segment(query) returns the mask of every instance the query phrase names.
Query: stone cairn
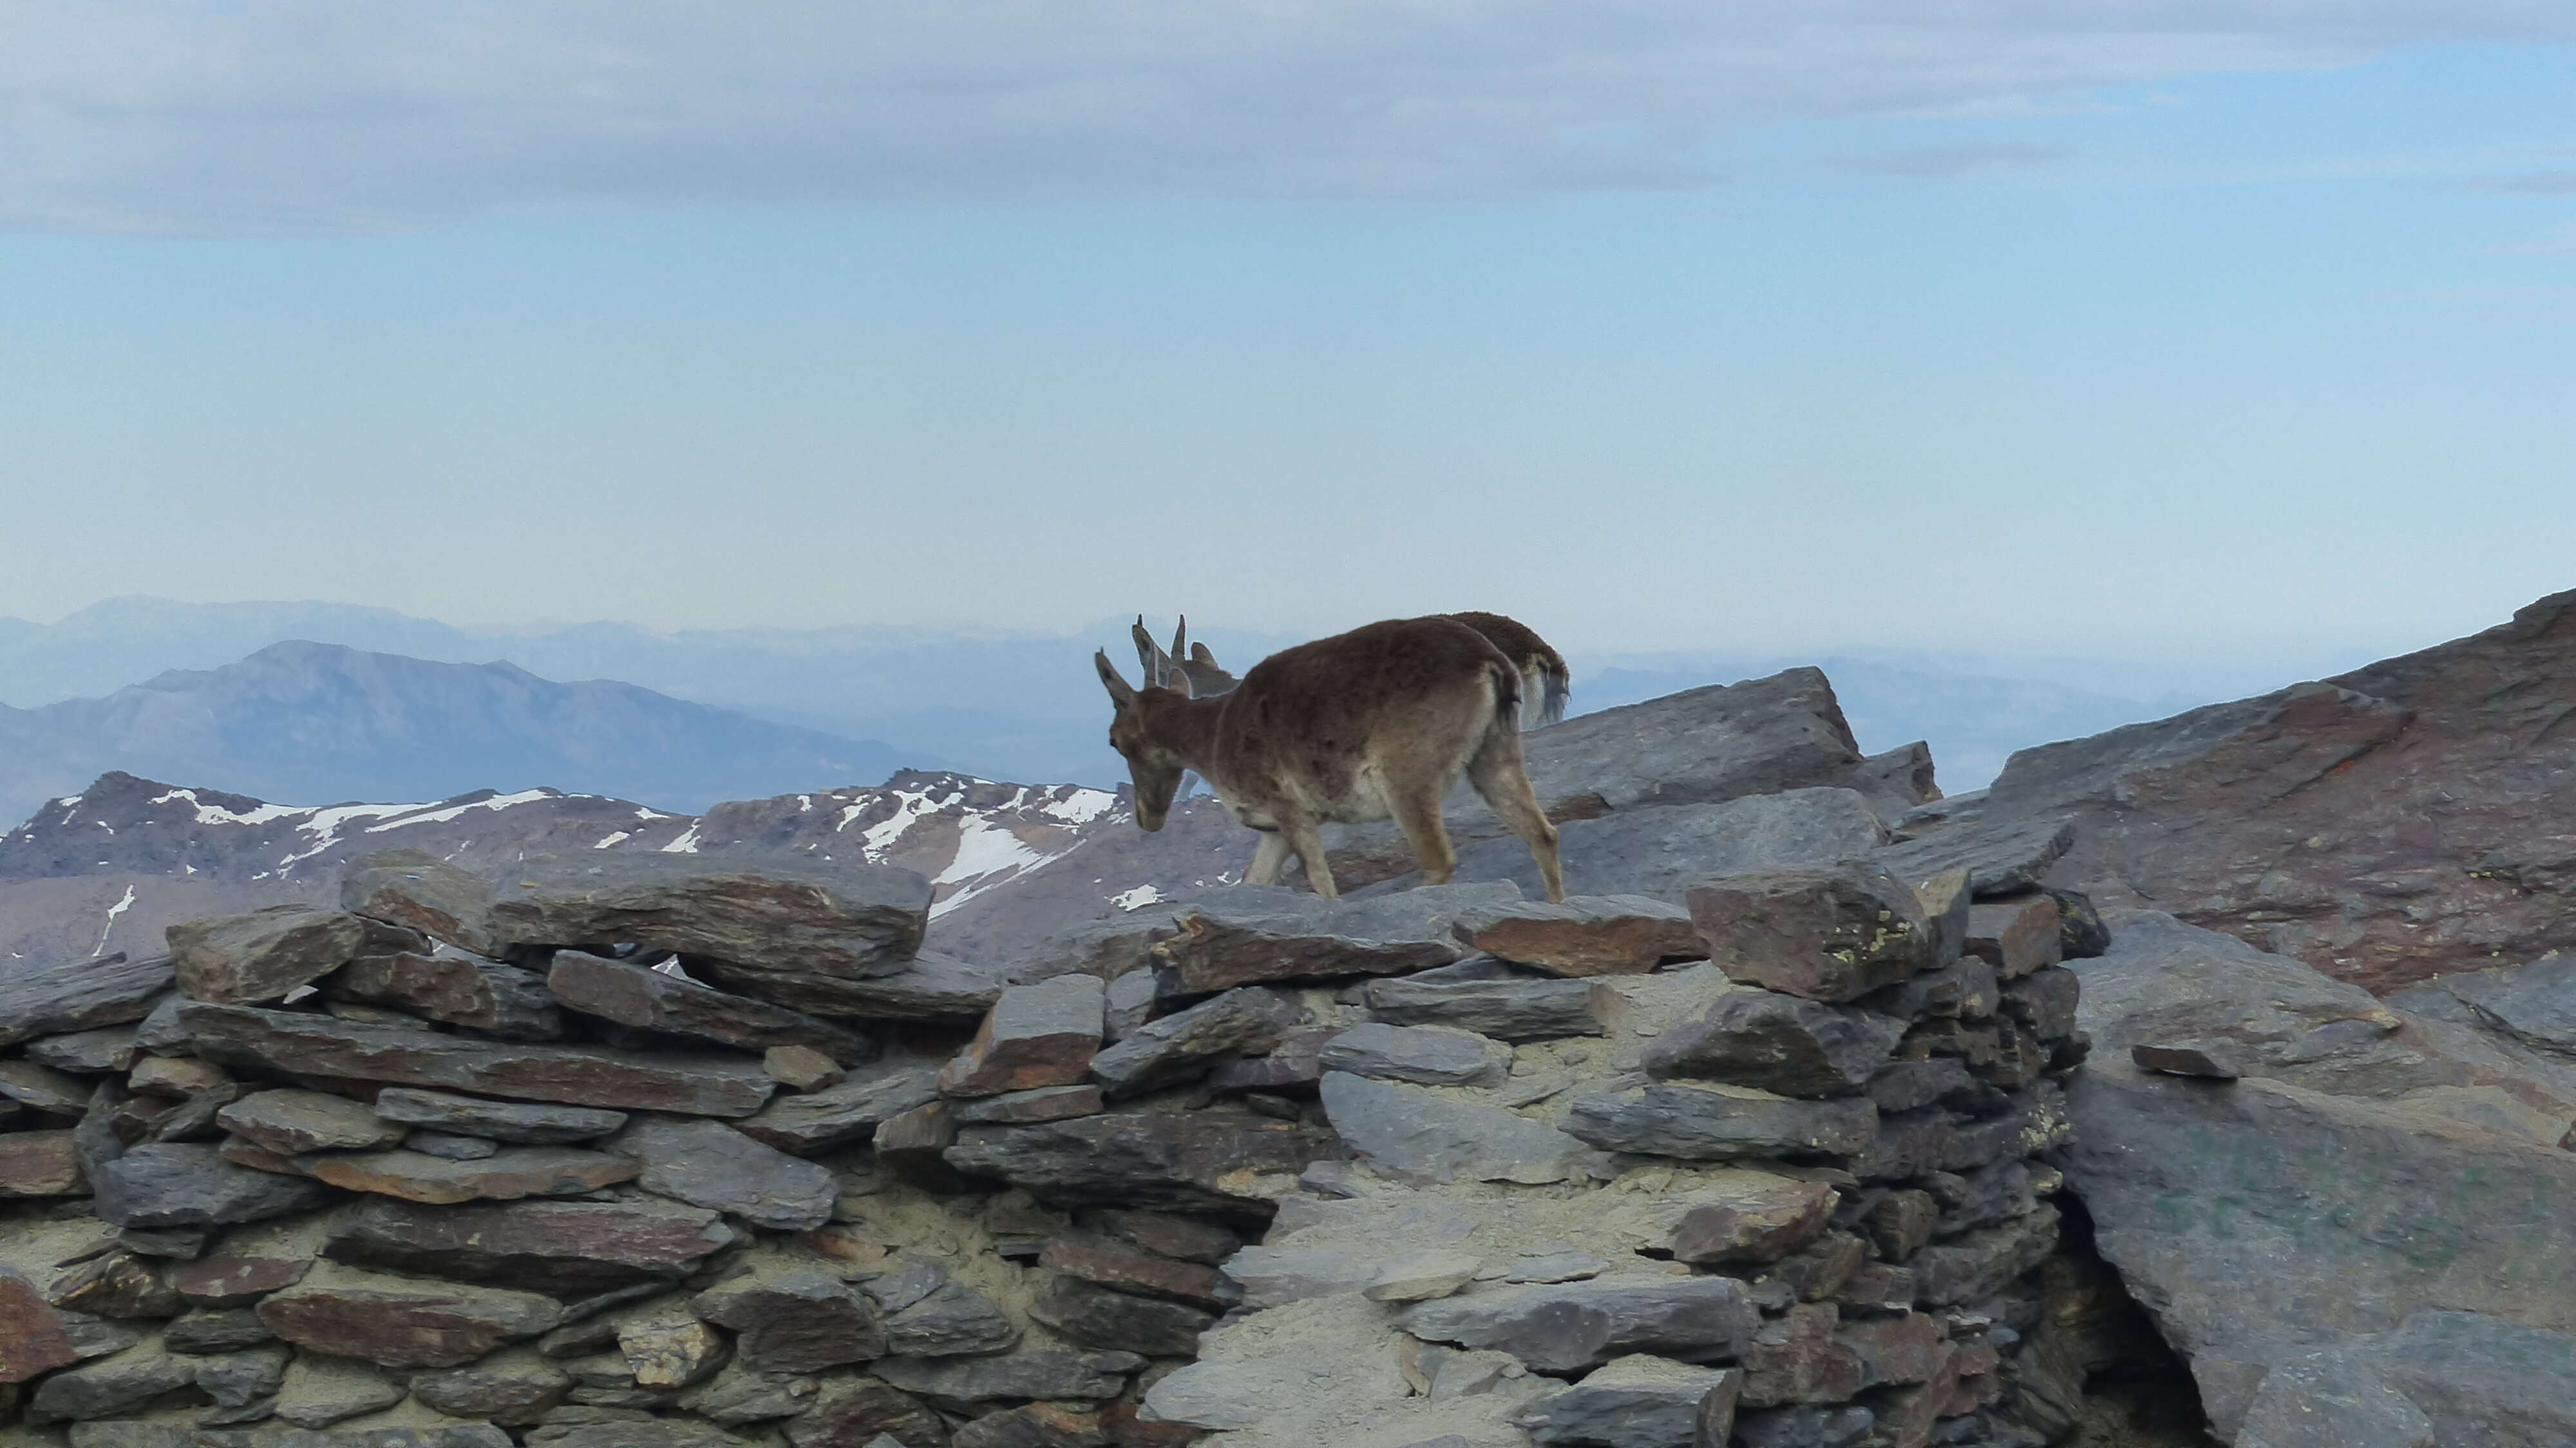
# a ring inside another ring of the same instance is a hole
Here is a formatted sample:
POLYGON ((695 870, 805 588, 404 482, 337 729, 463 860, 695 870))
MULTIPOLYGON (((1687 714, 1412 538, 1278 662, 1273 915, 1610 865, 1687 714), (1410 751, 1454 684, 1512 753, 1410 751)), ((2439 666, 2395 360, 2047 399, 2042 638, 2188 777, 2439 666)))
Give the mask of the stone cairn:
POLYGON ((0 979, 0 1442, 107 1448, 713 1448, 1180 1448, 1502 1448, 1533 1443, 1649 1448, 2040 1443, 2016 1418, 2017 1346, 2040 1312, 2034 1273, 2056 1244, 2058 1173, 2031 1159, 2066 1140, 2057 1077, 2082 1059, 2064 944, 2084 937, 2050 895, 1976 902, 1965 870, 1910 884, 1866 862, 1730 876, 1689 892, 1689 909, 1635 895, 1527 903, 1510 884, 1437 887, 1342 902, 1243 886, 1082 928, 1006 972, 920 952, 932 890, 906 870, 667 854, 537 858, 490 882, 401 851, 353 865, 336 909, 297 905, 172 927, 167 958, 93 960, 0 979))

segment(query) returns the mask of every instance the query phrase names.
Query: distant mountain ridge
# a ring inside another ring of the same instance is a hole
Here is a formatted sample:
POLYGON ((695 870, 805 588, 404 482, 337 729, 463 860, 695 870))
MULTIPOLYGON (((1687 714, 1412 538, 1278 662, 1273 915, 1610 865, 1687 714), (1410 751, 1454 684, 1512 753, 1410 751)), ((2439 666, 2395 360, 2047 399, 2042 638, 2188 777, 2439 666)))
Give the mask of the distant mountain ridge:
POLYGON ((553 683, 511 663, 453 664, 290 640, 211 671, 174 670, 99 698, 0 711, 0 818, 22 818, 43 799, 71 794, 108 771, 203 781, 268 800, 441 799, 482 787, 549 788, 636 798, 675 812, 789 789, 879 781, 906 765, 938 766, 946 762, 883 744, 774 723, 614 681, 553 683))

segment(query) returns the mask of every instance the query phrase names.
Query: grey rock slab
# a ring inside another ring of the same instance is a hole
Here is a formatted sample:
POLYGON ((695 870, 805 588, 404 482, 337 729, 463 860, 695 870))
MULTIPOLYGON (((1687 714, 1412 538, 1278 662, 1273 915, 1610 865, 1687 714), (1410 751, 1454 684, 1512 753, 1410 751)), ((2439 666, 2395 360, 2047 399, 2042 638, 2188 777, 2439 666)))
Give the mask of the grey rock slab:
POLYGON ((1425 1340, 1508 1352, 1538 1371, 1562 1374, 1587 1370, 1636 1352, 1700 1363, 1735 1359, 1750 1340, 1760 1315, 1732 1277, 1609 1277, 1568 1284, 1484 1291, 1416 1305, 1398 1315, 1399 1326, 1425 1340))
POLYGON ((174 970, 169 956, 131 959, 121 952, 96 958, 61 963, 0 975, 0 1049, 37 1038, 142 1020, 174 985, 174 970))
POLYGON ((945 1159, 960 1171, 1021 1186, 1043 1201, 1068 1205, 1123 1207, 1269 1216, 1275 1209, 1272 1194, 1259 1183, 1264 1176, 1293 1176, 1326 1151, 1328 1133, 1227 1107, 1182 1114, 1149 1112, 1114 1113, 1039 1124, 963 1127, 945 1159))
POLYGON ((813 1372, 884 1356, 889 1345, 876 1307, 833 1275, 818 1268, 787 1268, 750 1272, 721 1282, 689 1299, 689 1308, 700 1318, 735 1331, 739 1360, 754 1371, 813 1372))
POLYGON ((887 1351, 895 1355, 933 1357, 984 1354, 1007 1350, 1018 1342, 1021 1332, 1009 1317, 987 1297, 960 1283, 944 1282, 882 1319, 887 1351))
POLYGON ((310 1154, 294 1158, 295 1167, 316 1179, 350 1191, 390 1196, 427 1204, 447 1205, 479 1200, 512 1200, 534 1196, 572 1196, 599 1190, 637 1177, 637 1163, 605 1152, 558 1146, 517 1146, 481 1158, 453 1159, 405 1150, 374 1152, 310 1154))
POLYGON ((1030 1089, 958 1104, 954 1115, 959 1125, 1004 1124, 1058 1120, 1097 1113, 1104 1108, 1104 1096, 1099 1086, 1088 1084, 1030 1089))
POLYGON ((164 1331, 164 1346, 174 1352, 195 1355, 217 1354, 253 1348, 275 1340, 275 1336, 249 1308, 202 1309, 191 1310, 170 1321, 164 1331))
POLYGON ((712 1120, 646 1119, 635 1121, 604 1145, 607 1150, 636 1159, 644 1168, 637 1182, 645 1189, 697 1206, 738 1215, 756 1225, 777 1230, 811 1230, 829 1221, 839 1185, 829 1169, 787 1154, 712 1120))
POLYGON ((1322 1078, 1322 1102, 1334 1130, 1358 1157, 1380 1171, 1408 1180, 1445 1183, 1461 1179, 1507 1181, 1534 1184, 1561 1181, 1576 1174, 1587 1154, 1583 1143, 1555 1128, 1496 1107, 1444 1097, 1415 1086, 1334 1072, 1322 1078))
POLYGON ((300 904, 284 904, 246 914, 191 921, 169 926, 167 934, 180 991, 193 1001, 235 1004, 274 1000, 325 975, 362 952, 371 937, 369 923, 347 912, 300 904))
POLYGON ((114 1026, 50 1036, 28 1042, 24 1049, 27 1060, 61 1072, 92 1075, 131 1071, 143 1057, 137 1027, 114 1026))
POLYGON ((284 1346, 200 1357, 194 1383, 220 1407, 239 1408, 274 1394, 281 1384, 290 1353, 284 1346))
POLYGON ((1906 1032, 1906 1021, 1860 1009, 1830 1006, 1769 991, 1736 991, 1723 996, 1702 1018, 1666 1032, 1645 1052, 1644 1070, 1656 1078, 1687 1077, 1758 1088, 1782 1095, 1811 1098, 1851 1095, 1863 1091, 1906 1032))
POLYGON ((1180 912, 1175 933, 1151 946, 1153 958, 1173 968, 1183 991, 1202 992, 1268 982, 1369 975, 1398 975, 1455 962, 1467 952, 1454 941, 1453 926, 1461 915, 1519 899, 1518 887, 1506 884, 1432 886, 1370 899, 1332 899, 1298 895, 1285 903, 1266 890, 1258 901, 1236 901, 1211 893, 1180 912))
POLYGON ((731 1117, 755 1113, 775 1089, 756 1059, 707 1053, 631 1053, 597 1048, 515 1044, 352 1024, 310 1014, 192 1003, 181 1014, 201 1052, 226 1064, 579 1105, 731 1117))
POLYGON ((1199 1335, 1216 1321, 1216 1314, 1186 1305, 1112 1290, 1077 1278, 1059 1277, 1029 1306, 1030 1316, 1068 1341, 1085 1347, 1155 1356, 1195 1357, 1200 1349, 1199 1335))
POLYGON ((563 1017, 541 979, 527 971, 468 954, 385 951, 361 955, 322 980, 321 989, 332 1001, 382 1005, 419 1017, 461 1025, 511 1040, 540 1041, 559 1039, 564 1033, 563 1017))
POLYGON ((315 1429, 392 1406, 406 1396, 403 1386, 389 1380, 380 1368, 357 1360, 305 1351, 288 1364, 275 1402, 274 1415, 281 1421, 300 1428, 315 1429))
POLYGON ((1854 1448, 1870 1436, 1876 1421, 1869 1407, 1855 1406, 1795 1406, 1743 1411, 1734 1422, 1735 1440, 1746 1448, 1854 1448))
POLYGON ((0 1096, 50 1115, 77 1117, 86 1111, 93 1087, 85 1080, 32 1061, 0 1061, 0 1096))
POLYGON ((1513 1056, 1509 1045, 1471 1032, 1442 1027, 1411 1027, 1368 1022, 1334 1036, 1323 1045, 1318 1058, 1321 1069, 1371 1078, 1425 1085, 1466 1086, 1497 1084, 1507 1076, 1513 1056))
POLYGON ((1637 894, 1571 895, 1560 904, 1531 899, 1462 916, 1453 927, 1457 937, 1475 949, 1558 976, 1578 977, 1647 973, 1666 960, 1702 958, 1706 948, 1685 910, 1675 904, 1637 894))
MULTIPOLYGON (((1885 842, 1887 833, 1865 797, 1848 788, 1805 788, 1710 803, 1636 807, 1591 818, 1565 819, 1557 824, 1566 888, 1571 896, 1642 896, 1679 906, 1691 888, 1728 875, 1782 866, 1820 865, 1867 854, 1885 842)), ((1543 898, 1542 882, 1528 848, 1507 835, 1460 844, 1458 870, 1460 880, 1510 882, 1532 898, 1543 898)), ((1417 876, 1404 875, 1369 890, 1399 890, 1417 876)))
POLYGON ((489 930, 490 885, 479 877, 424 852, 404 849, 374 853, 352 861, 342 875, 339 901, 343 911, 403 926, 477 955, 492 956, 500 949, 489 930))
POLYGON ((563 1321, 564 1309, 554 1299, 532 1293, 398 1277, 323 1262, 297 1284, 264 1298, 255 1311, 279 1336, 301 1348, 401 1368, 459 1367, 506 1343, 548 1331, 563 1321))
POLYGON ((293 1088, 258 1091, 219 1110, 217 1124, 266 1150, 288 1156, 324 1150, 366 1150, 400 1143, 409 1128, 382 1119, 364 1103, 327 1093, 293 1088))
POLYGON ((1225 1057, 1266 1053, 1299 1023, 1300 1005, 1294 992, 1268 987, 1230 989, 1202 1003, 1145 1024, 1090 1059, 1090 1071, 1110 1096, 1132 1095, 1189 1077, 1225 1057))
MULTIPOLYGON (((2414 1312, 2393 1333, 2346 1343, 2325 1357, 2366 1369, 2423 1413, 2443 1448, 2453 1444, 2562 1443, 2576 1440, 2576 1410, 2564 1388, 2576 1371, 2576 1337, 2475 1313, 2425 1309, 2414 1312)), ((2285 1370, 2276 1366, 2263 1385, 2285 1370)), ((2250 1412, 2245 1433, 2256 1426, 2250 1412)))
POLYGON ((325 1253, 334 1260, 400 1272, 539 1291, 563 1298, 587 1298, 641 1283, 680 1278, 737 1239, 715 1211, 641 1194, 628 1199, 597 1202, 540 1200, 439 1207, 376 1197, 333 1216, 325 1253))
POLYGON ((1120 1351, 1077 1352, 1041 1350, 990 1357, 958 1359, 896 1357, 879 1360, 870 1370, 885 1382, 944 1407, 996 1400, 1102 1400, 1116 1396, 1126 1385, 1127 1375, 1145 1364, 1143 1358, 1120 1351))
POLYGON ((1972 893, 1979 898, 2012 894, 2038 888, 2051 866, 2073 846, 2076 828, 2073 818, 2007 819, 1952 822, 1924 831, 1875 853, 1872 861, 1909 882, 1928 879, 1949 869, 1967 870, 1972 893))
POLYGON ((1697 1160, 1734 1160, 1770 1156, 1851 1156, 1866 1150, 1876 1135, 1877 1109, 1867 1098, 1814 1101, 1786 1098, 1747 1088, 1669 1082, 1586 1096, 1572 1103, 1565 1122, 1565 1133, 1603 1149, 1697 1160))
POLYGON ((783 1151, 806 1155, 868 1140, 880 1124, 938 1099, 936 1070, 922 1067, 894 1067, 809 1094, 779 1096, 760 1112, 737 1123, 743 1134, 783 1151))
POLYGON ((263 1220, 316 1208, 336 1195, 321 1183, 242 1167, 224 1159, 214 1146, 199 1144, 151 1144, 129 1149, 115 1160, 91 1169, 95 1213, 102 1219, 130 1229, 198 1228, 263 1220))
POLYGON ((776 1046, 809 1046, 847 1067, 874 1058, 874 1043, 843 1027, 788 1008, 723 992, 662 972, 577 951, 556 951, 544 987, 565 1008, 624 1026, 750 1051, 763 1051, 776 1046))
POLYGON ((1539 1443, 1587 1448, 1693 1448, 1698 1442, 1703 1405, 1713 1396, 1731 1399, 1741 1389, 1742 1369, 1693 1366, 1644 1354, 1618 1358, 1584 1376, 1572 1387, 1543 1398, 1513 1413, 1512 1420, 1539 1443))
POLYGON ((1003 991, 969 1043, 940 1074, 941 1091, 952 1096, 972 1097, 1079 1083, 1101 1045, 1105 1021, 1106 984, 1095 977, 1075 973, 1003 991))
POLYGON ((1514 976, 1496 979, 1403 979, 1371 982, 1366 995, 1370 1010, 1383 1022, 1400 1025, 1449 1026, 1508 1042, 1605 1034, 1618 1009, 1618 996, 1610 987, 1586 980, 1537 979, 1514 976))
POLYGON ((806 984, 883 975, 902 969, 920 947, 932 893, 927 879, 903 868, 774 855, 738 860, 671 853, 586 852, 521 860, 496 879, 490 917, 495 938, 518 942, 573 946, 627 942, 709 958, 732 987, 798 1008, 813 1008, 799 996, 806 984))
POLYGON ((412 1088, 390 1088, 378 1093, 373 1109, 384 1120, 507 1142, 537 1145, 578 1143, 609 1135, 627 1123, 624 1112, 567 1105, 496 1101, 412 1088))
POLYGON ((1009 967, 966 962, 927 948, 900 967, 886 973, 850 980, 808 979, 798 986, 800 1008, 835 1017, 971 1026, 979 1021, 1007 987, 1018 982, 1018 972, 1009 967))
POLYGON ((158 1396, 194 1385, 199 1364, 197 1359, 168 1353, 156 1342, 148 1342, 126 1351, 53 1374, 37 1386, 27 1405, 27 1418, 34 1423, 105 1418, 142 1407, 158 1396))
POLYGON ((2239 1448, 2440 1448, 2434 1424, 2414 1403, 2365 1365, 2329 1355, 2279 1364, 2266 1373, 2233 1443, 2239 1448))
POLYGON ((428 1129, 414 1130, 402 1141, 407 1150, 453 1161, 472 1161, 489 1159, 501 1149, 498 1142, 488 1138, 454 1134, 428 1129))
POLYGON ((1910 887, 1880 868, 1855 863, 1836 866, 1793 867, 1731 876, 1693 889, 1686 896, 1693 918, 1710 947, 1710 958, 1735 981, 1826 1002, 1847 1001, 1933 965, 1933 939, 1921 901, 1910 887))

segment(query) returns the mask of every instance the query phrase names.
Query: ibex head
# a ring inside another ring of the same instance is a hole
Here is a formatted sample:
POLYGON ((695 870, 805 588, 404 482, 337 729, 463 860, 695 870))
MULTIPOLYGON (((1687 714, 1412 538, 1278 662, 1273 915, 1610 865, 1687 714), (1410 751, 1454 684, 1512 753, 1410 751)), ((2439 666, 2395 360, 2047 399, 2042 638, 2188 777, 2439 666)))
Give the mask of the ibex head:
POLYGON ((1167 685, 1137 690, 1129 685, 1103 650, 1095 654, 1096 666, 1115 708, 1108 741, 1129 762, 1133 784, 1137 822, 1145 831, 1158 831, 1163 825, 1188 767, 1175 749, 1147 725, 1147 714, 1193 697, 1187 675, 1176 669, 1169 674, 1167 685))

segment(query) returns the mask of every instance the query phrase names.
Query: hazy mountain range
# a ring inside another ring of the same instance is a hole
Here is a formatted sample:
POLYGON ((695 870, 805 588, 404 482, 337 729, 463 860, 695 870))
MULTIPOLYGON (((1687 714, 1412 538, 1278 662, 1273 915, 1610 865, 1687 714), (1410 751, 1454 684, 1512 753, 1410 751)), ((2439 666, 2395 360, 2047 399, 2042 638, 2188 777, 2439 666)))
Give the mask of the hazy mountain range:
MULTIPOLYGON (((1096 646, 1127 663, 1126 620, 1099 620, 1068 636, 885 628, 660 632, 618 622, 475 630, 380 609, 317 603, 199 604, 132 596, 90 606, 49 626, 0 617, 0 706, 0 823, 111 768, 310 804, 352 799, 437 799, 473 788, 557 787, 687 811, 718 799, 878 783, 895 767, 952 768, 985 777, 1112 786, 1125 772, 1105 743, 1105 710, 1089 659, 1096 646), (340 646, 343 651, 274 649, 286 641, 340 646)), ((1982 786, 2015 748, 2083 735, 2291 682, 2303 674, 2081 660, 1945 659, 1880 650, 1799 657, 1748 653, 1576 655, 1576 714, 1809 662, 1826 668, 1865 749, 1929 739, 1949 790, 1982 786), (2040 668, 2088 686, 2013 673, 2040 668)), ((1296 639, 1200 626, 1192 630, 1237 670, 1296 639)))

